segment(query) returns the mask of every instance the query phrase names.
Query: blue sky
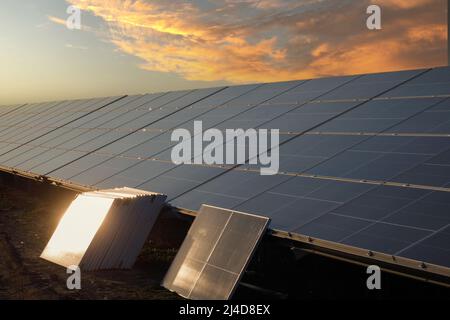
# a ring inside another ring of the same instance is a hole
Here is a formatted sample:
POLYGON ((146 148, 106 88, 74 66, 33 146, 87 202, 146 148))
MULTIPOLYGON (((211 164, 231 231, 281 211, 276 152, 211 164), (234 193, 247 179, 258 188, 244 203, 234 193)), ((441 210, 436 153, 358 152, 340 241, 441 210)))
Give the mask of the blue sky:
POLYGON ((370 1, 356 0, 206 0, 202 1, 158 0, 101 0, 2 0, 0 15, 0 104, 5 104, 75 98, 153 92, 254 82, 266 82, 335 75, 398 70, 447 64, 446 0, 381 0, 383 30, 370 32, 365 26, 366 8, 370 1), (63 24, 67 17, 66 8, 73 3, 81 9, 82 30, 70 30, 63 24))

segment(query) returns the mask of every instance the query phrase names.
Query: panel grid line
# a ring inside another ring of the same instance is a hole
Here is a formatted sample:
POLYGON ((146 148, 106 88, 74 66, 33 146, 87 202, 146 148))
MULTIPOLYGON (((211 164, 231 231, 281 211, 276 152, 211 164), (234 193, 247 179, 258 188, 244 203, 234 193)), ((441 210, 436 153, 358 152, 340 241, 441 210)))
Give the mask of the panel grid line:
MULTIPOLYGON (((65 124, 66 125, 69 123, 71 123, 78 120, 83 117, 96 111, 97 110, 105 107, 126 97, 127 96, 121 96, 113 101, 106 104, 102 106, 97 109, 87 113, 80 117, 76 119, 74 119, 65 124)), ((41 135, 30 140, 23 144, 23 145, 38 139, 58 129, 54 129, 41 135)), ((5 153, 0 154, 0 156, 2 156, 7 153, 13 151, 17 149, 18 147, 15 148, 5 153)), ((62 125, 57 128, 63 127, 65 125, 62 125)))
POLYGON ((138 131, 143 129, 147 126, 148 126, 177 112, 188 107, 193 104, 205 99, 225 89, 226 89, 226 87, 222 87, 224 88, 219 89, 203 98, 199 99, 196 101, 187 105, 182 108, 176 110, 176 111, 172 112, 169 114, 162 117, 162 118, 152 122, 146 125, 141 127, 138 129, 110 142, 106 144, 101 147, 96 148, 92 151, 88 152, 87 154, 82 156, 52 170, 44 174, 46 176, 55 171, 63 167, 80 159, 90 154, 94 151, 99 150, 102 148, 120 140, 138 131))
MULTIPOLYGON (((414 76, 396 85, 391 88, 380 93, 375 96, 376 97, 382 96, 384 94, 416 78, 417 78, 430 71, 432 69, 427 69, 421 72, 414 76)), ((364 104, 365 102, 362 103, 350 108, 347 110, 328 120, 305 131, 306 132, 313 130, 326 123, 333 120, 338 117, 355 109, 364 104)), ((344 84, 333 89, 326 93, 318 96, 315 100, 321 96, 323 96, 340 88, 349 83, 362 77, 361 76, 351 80, 344 84)), ((173 198, 169 199, 169 201, 176 199, 190 191, 195 189, 197 187, 194 187, 173 198)), ((280 144, 279 146, 283 145, 303 134, 302 133, 287 140, 280 144)), ((224 173, 207 180, 198 186, 203 185, 210 181, 211 181, 219 176, 223 175, 224 173)), ((237 165, 234 167, 238 167, 242 165, 237 165)), ((247 162, 250 160, 248 159, 245 161, 247 162)))

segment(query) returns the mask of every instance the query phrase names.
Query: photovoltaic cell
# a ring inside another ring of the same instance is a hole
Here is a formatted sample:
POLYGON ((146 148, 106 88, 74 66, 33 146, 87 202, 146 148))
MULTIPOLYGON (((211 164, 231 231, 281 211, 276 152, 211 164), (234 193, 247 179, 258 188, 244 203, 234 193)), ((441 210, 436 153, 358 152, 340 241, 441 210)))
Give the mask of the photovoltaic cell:
MULTIPOLYGON (((171 194, 171 197, 174 198, 196 187, 200 184, 225 172, 224 169, 213 167, 197 166, 183 165, 175 166, 171 163, 171 167, 166 171, 155 177, 145 172, 141 172, 139 180, 141 181, 138 187, 144 190, 153 189, 162 190, 156 192, 163 192, 162 189, 171 194)), ((113 177, 107 181, 114 181, 115 177, 113 177)))
MULTIPOLYGON (((150 191, 166 193, 173 206, 197 211, 204 203, 272 218, 271 228, 450 267, 448 249, 450 189, 450 103, 449 94, 450 68, 440 68, 346 77, 341 77, 200 90, 195 90, 127 97, 105 106, 112 98, 52 102, 0 108, 0 166, 47 176, 54 179, 95 188, 136 187, 150 191), (171 160, 171 149, 177 142, 171 140, 172 131, 178 127, 193 131, 194 121, 202 121, 203 129, 263 128, 280 130, 280 173, 272 176, 260 176, 259 165, 243 165, 236 168, 201 165, 174 165, 171 160)), ((222 272, 220 268, 190 259, 185 261, 186 268, 199 276, 196 288, 191 293, 195 298, 211 289, 210 282, 214 277, 216 284, 212 294, 222 294, 232 289, 231 283, 236 275, 222 272)), ((226 263, 221 256, 217 256, 218 264, 226 263)))
POLYGON ((414 243, 425 238, 426 236, 430 235, 430 231, 421 230, 419 229, 407 228, 400 226, 382 223, 376 223, 356 233, 351 235, 341 242, 356 247, 366 248, 370 247, 372 250, 394 255, 401 250, 414 243))
MULTIPOLYGON (((40 164, 46 163, 59 155, 61 155, 67 150, 75 149, 84 142, 92 140, 108 132, 102 128, 93 128, 94 130, 83 130, 77 131, 69 127, 63 129, 55 131, 38 140, 34 141, 36 143, 40 143, 45 146, 49 146, 49 141, 50 141, 57 145, 64 147, 57 152, 58 153, 50 156, 46 153, 44 153, 39 157, 37 159, 34 157, 30 159, 31 163, 23 164, 24 167, 31 170, 39 170, 38 168, 34 169, 40 164), (75 132, 75 136, 71 136, 75 132)), ((138 99, 131 98, 131 102, 124 105, 120 103, 121 108, 117 112, 111 113, 104 113, 99 117, 103 120, 102 124, 107 123, 122 116, 128 115, 137 107, 150 102, 160 97, 166 96, 166 95, 157 94, 155 95, 146 95, 138 99)), ((116 134, 126 135, 127 131, 117 132, 116 134)), ((88 124, 87 128, 91 129, 88 124)))
POLYGON ((433 264, 446 266, 450 265, 450 249, 448 244, 450 243, 450 227, 448 226, 437 232, 432 234, 424 240, 417 243, 411 245, 405 248, 401 251, 401 255, 409 258, 421 261, 428 261, 433 264))
POLYGON ((367 137, 357 136, 343 136, 321 135, 302 135, 280 146, 279 152, 281 161, 280 162, 280 171, 285 172, 296 173, 303 172, 323 162, 338 153, 368 138, 367 137))
MULTIPOLYGON (((16 158, 20 154, 20 159, 14 159, 15 165, 21 169, 28 170, 32 168, 26 163, 26 159, 34 163, 33 164, 39 163, 44 161, 39 158, 49 159, 47 156, 46 151, 51 151, 60 146, 60 154, 64 153, 65 149, 70 148, 67 144, 63 144, 68 141, 67 135, 76 136, 78 127, 89 125, 89 124, 94 119, 96 119, 105 115, 109 115, 115 112, 129 102, 135 100, 139 100, 137 96, 129 96, 108 105, 96 112, 91 113, 65 126, 60 127, 27 144, 35 147, 31 151, 23 152, 21 148, 14 150, 14 156, 11 152, 10 158, 16 158), (41 150, 39 152, 35 149, 41 150)), ((87 132, 85 130, 81 132, 87 132)))
POLYGON ((322 100, 336 100, 369 99, 381 94, 390 89, 422 73, 425 70, 415 70, 411 71, 405 71, 395 72, 364 75, 359 77, 353 81, 321 97, 322 100))
POLYGON ((291 90, 271 99, 271 103, 278 104, 276 103, 293 104, 300 104, 308 102, 315 99, 320 96, 334 89, 344 85, 356 79, 358 76, 347 76, 343 77, 325 78, 319 79, 315 79, 306 81, 300 85, 291 90))
POLYGON ((450 94, 450 67, 442 67, 433 69, 406 83, 384 94, 383 97, 396 97, 425 96, 448 95, 450 94))
POLYGON ((450 134, 450 99, 447 99, 429 109, 424 112, 417 115, 399 124, 394 127, 387 130, 387 132, 394 133, 425 133, 446 134, 450 134))
POLYGON ((23 108, 27 105, 25 104, 17 104, 15 105, 5 105, 0 107, 0 117, 4 117, 7 115, 15 112, 21 108, 23 108))
POLYGON ((344 217, 330 214, 326 214, 321 216, 315 217, 317 218, 294 231, 298 232, 298 233, 307 235, 311 237, 322 239, 335 242, 339 242, 341 240, 357 231, 367 227, 370 223, 367 221, 344 217))
MULTIPOLYGON (((119 98, 115 97, 109 97, 111 98, 97 99, 91 104, 89 100, 84 102, 90 103, 87 105, 82 103, 78 108, 84 112, 68 112, 58 113, 56 116, 52 114, 46 115, 40 115, 40 119, 44 118, 51 122, 52 126, 37 127, 33 130, 32 126, 24 129, 23 127, 19 130, 21 134, 17 135, 13 139, 14 144, 12 144, 13 147, 9 148, 8 151, 16 150, 17 148, 26 143, 36 142, 37 139, 42 137, 51 132, 55 131, 59 128, 72 122, 76 121, 91 112, 93 112, 119 98), (30 130, 31 134, 27 134, 30 130)), ((72 103, 67 103, 63 103, 65 108, 70 107, 72 103)), ((9 159, 5 152, 3 155, 9 159)), ((34 119, 35 123, 38 120, 34 119)), ((6 140, 8 138, 4 136, 6 140)))
MULTIPOLYGON (((157 122, 156 121, 175 112, 180 108, 186 107, 198 100, 200 100, 220 90, 220 88, 215 88, 211 89, 197 90, 189 92, 179 92, 168 99, 169 94, 161 96, 162 101, 159 99, 150 102, 156 103, 156 105, 149 106, 145 115, 141 115, 136 118, 132 119, 121 120, 121 125, 115 127, 115 130, 111 130, 93 137, 87 141, 82 142, 77 146, 75 151, 79 152, 79 156, 69 159, 64 155, 58 157, 50 160, 50 164, 48 163, 35 167, 32 169, 40 172, 44 171, 47 174, 60 168, 65 165, 77 160, 86 155, 116 141, 121 139, 139 129, 147 123, 157 122), (133 121, 133 125, 129 124, 133 121), (179 100, 181 96, 183 99, 179 100)), ((131 114, 128 111, 126 115, 131 114)))
POLYGON ((334 132, 372 132, 377 133, 388 129, 413 116, 442 101, 442 98, 432 98, 428 99, 418 99, 414 100, 408 99, 382 100, 370 101, 347 113, 337 118, 330 121, 316 129, 317 131, 334 132))
MULTIPOLYGON (((329 119, 335 115, 354 106, 355 105, 346 103, 345 106, 337 104, 337 109, 334 113, 330 111, 331 107, 327 111, 329 112, 323 112, 314 113, 314 108, 305 108, 306 112, 302 112, 302 106, 298 107, 294 106, 287 113, 287 118, 292 117, 297 114, 310 119, 305 123, 305 127, 299 129, 299 131, 305 131, 329 119), (293 113, 292 115, 288 113, 293 113)), ((163 175, 144 182, 140 187, 147 188, 156 187, 162 185, 173 185, 175 180, 177 179, 173 173, 169 172, 163 175)), ((220 124, 219 128, 231 128, 235 127, 242 128, 242 119, 245 119, 247 113, 253 114, 259 108, 266 108, 270 106, 266 104, 247 111, 240 115, 239 120, 232 119, 224 121, 220 124)), ((194 182, 190 181, 176 186, 176 191, 174 198, 188 191, 195 186, 194 182)), ((253 120, 249 127, 259 127, 259 124, 263 124, 265 122, 269 122, 265 119, 261 119, 260 122, 253 120)), ((161 191, 170 194, 170 191, 175 191, 173 187, 169 190, 161 191)), ((187 166, 182 166, 187 168, 184 170, 193 170, 187 166)), ((286 109, 282 109, 282 112, 286 113, 286 109)), ((206 180, 200 180, 199 183, 202 183, 206 180)), ((277 118, 281 113, 280 113, 274 116, 277 118)), ((301 83, 297 88, 302 87, 301 83)), ((109 179, 115 179, 113 177, 109 179)), ((208 177, 210 180, 212 177, 208 177)))
POLYGON ((17 112, 12 113, 2 118, 2 126, 0 129, 0 136, 2 139, 7 136, 13 131, 26 125, 31 119, 35 118, 40 115, 40 113, 44 114, 49 109, 58 105, 66 103, 71 103, 66 101, 62 101, 58 102, 52 102, 36 104, 31 104, 27 105, 22 109, 17 112))
POLYGON ((152 193, 148 193, 128 188, 122 188, 84 193, 78 196, 71 204, 62 218, 52 237, 41 255, 42 258, 61 265, 67 268, 75 265, 84 270, 113 269, 128 269, 132 267, 146 239, 156 220, 165 200, 165 196, 152 193))
POLYGON ((231 297, 260 239, 264 233, 269 220, 267 218, 208 206, 203 206, 196 217, 186 237, 162 283, 164 287, 176 292, 186 298, 192 299, 225 300, 231 297))
MULTIPOLYGON (((84 111, 86 106, 93 106, 94 109, 103 103, 107 103, 111 99, 115 99, 112 97, 107 98, 83 100, 65 101, 58 103, 51 103, 51 108, 47 108, 44 112, 33 113, 32 116, 23 121, 18 125, 21 128, 20 133, 21 134, 20 138, 24 137, 28 134, 31 133, 35 134, 36 129, 41 130, 49 126, 53 128, 57 126, 58 122, 64 121, 64 119, 70 119, 82 113, 86 113, 89 111, 84 111)), ((16 130, 11 130, 10 135, 16 130)))
MULTIPOLYGON (((256 87, 254 86, 246 86, 244 90, 234 91, 222 90, 223 93, 227 92, 227 97, 232 100, 227 100, 225 96, 221 103, 223 104, 197 116, 194 120, 202 121, 206 118, 216 121, 215 125, 225 121, 229 117, 231 118, 241 114, 263 101, 292 88, 298 86, 302 82, 287 82, 287 83, 264 85, 256 87), (253 97, 254 104, 248 104, 248 95, 253 97), (222 111, 226 108, 226 112, 222 111)), ((161 134, 162 141, 148 141, 145 146, 139 146, 124 153, 128 156, 135 156, 135 152, 138 151, 144 154, 138 156, 148 158, 156 155, 164 150, 169 150, 175 143, 170 140, 170 134, 161 134), (137 151, 136 148, 143 148, 137 151)), ((199 104, 208 103, 208 97, 205 101, 201 101, 192 105, 193 109, 199 104)), ((185 129, 188 128, 186 118, 182 123, 185 129)), ((106 175, 103 179, 107 179, 104 183, 108 183, 108 179, 115 179, 106 175)), ((115 143, 108 148, 115 149, 115 143)), ((79 172, 84 175, 90 174, 85 170, 87 172, 79 172)), ((97 168, 90 168, 89 171, 95 171, 97 168)), ((191 118, 190 126, 193 126, 193 119, 191 118)), ((117 172, 121 175, 127 175, 127 173, 117 172)), ((154 124, 157 129, 159 121, 154 124)), ((108 162, 103 165, 108 166, 108 162)), ((170 120, 171 117, 165 118, 170 120)), ((145 176, 144 172, 141 176, 145 176)))

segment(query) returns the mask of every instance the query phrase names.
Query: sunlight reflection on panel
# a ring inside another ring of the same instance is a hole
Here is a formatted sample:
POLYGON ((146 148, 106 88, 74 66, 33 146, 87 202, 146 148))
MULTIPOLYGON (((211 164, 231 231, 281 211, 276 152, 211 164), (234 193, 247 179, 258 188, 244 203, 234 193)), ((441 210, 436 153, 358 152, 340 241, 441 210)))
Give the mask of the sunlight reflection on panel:
POLYGON ((183 297, 191 299, 230 299, 255 249, 267 226, 269 219, 265 217, 252 215, 214 207, 203 205, 200 210, 172 264, 163 281, 163 286, 172 291, 176 292, 183 297))
POLYGON ((40 257, 65 267, 74 265, 86 270, 109 269, 123 269, 132 267, 156 220, 167 196, 129 188, 123 188, 91 192, 79 195, 71 204, 61 219, 56 229, 40 257))
POLYGON ((43 258, 64 266, 79 265, 83 256, 108 212, 114 200, 113 198, 102 198, 86 195, 80 195, 73 201, 60 221, 54 233, 41 256, 43 258))

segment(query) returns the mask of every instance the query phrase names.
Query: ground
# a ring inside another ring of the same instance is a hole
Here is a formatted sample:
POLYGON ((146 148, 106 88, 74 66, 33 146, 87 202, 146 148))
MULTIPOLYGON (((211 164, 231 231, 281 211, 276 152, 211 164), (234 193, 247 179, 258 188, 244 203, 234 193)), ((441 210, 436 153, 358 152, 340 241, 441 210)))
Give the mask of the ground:
POLYGON ((71 201, 72 193, 60 194, 56 197, 50 196, 45 191, 45 196, 41 196, 38 191, 29 192, 11 187, 1 182, 0 187, 0 299, 178 299, 177 295, 166 290, 159 285, 176 251, 169 246, 157 248, 149 242, 145 246, 135 265, 132 270, 118 271, 86 272, 82 274, 82 290, 68 290, 66 286, 66 280, 68 276, 64 268, 39 258, 64 210, 71 201))

